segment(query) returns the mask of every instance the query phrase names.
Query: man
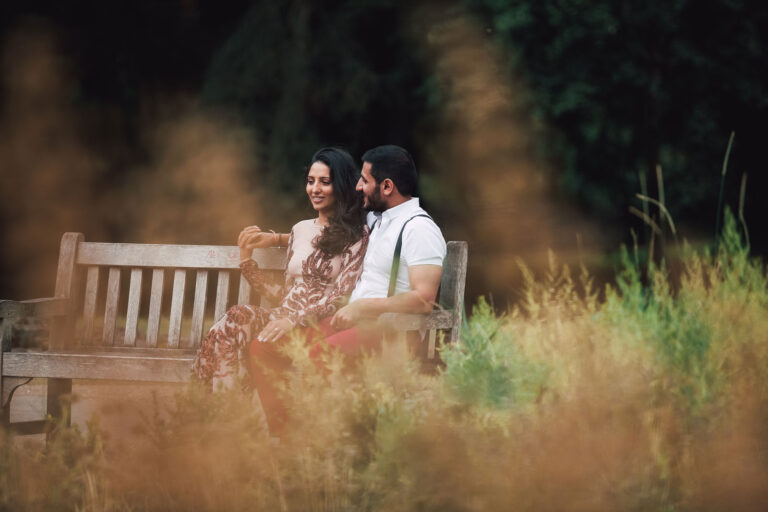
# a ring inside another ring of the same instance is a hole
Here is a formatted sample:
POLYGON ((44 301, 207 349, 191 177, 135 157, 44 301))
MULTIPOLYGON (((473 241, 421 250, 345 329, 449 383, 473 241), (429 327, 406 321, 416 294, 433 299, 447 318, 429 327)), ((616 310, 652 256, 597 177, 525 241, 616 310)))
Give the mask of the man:
MULTIPOLYGON (((417 191, 417 172, 412 158, 405 149, 390 144, 371 149, 364 154, 361 175, 356 188, 364 197, 364 206, 368 211, 367 222, 371 232, 362 272, 348 303, 331 318, 331 326, 338 331, 357 325, 367 319, 374 319, 383 312, 428 313, 433 309, 441 278, 443 260, 446 254, 446 243, 439 228, 420 206, 417 191), (395 280, 391 280, 397 240, 402 231, 402 243, 395 280)), ((334 339, 342 332, 325 340, 335 346, 334 339)))

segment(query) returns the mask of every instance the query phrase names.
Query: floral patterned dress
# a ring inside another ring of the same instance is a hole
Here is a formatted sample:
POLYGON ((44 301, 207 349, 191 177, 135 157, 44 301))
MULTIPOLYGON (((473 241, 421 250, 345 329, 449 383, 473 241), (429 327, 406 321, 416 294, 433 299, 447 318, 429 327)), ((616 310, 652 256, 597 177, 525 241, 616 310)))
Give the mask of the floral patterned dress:
POLYGON ((240 265, 243 275, 259 294, 280 305, 274 309, 251 305, 236 305, 229 309, 223 317, 214 324, 203 341, 200 349, 193 363, 193 372, 201 380, 212 385, 214 389, 224 388, 231 389, 247 372, 247 346, 271 320, 287 318, 296 326, 307 326, 323 318, 333 315, 346 301, 354 287, 362 270, 362 265, 368 241, 367 233, 357 242, 346 247, 340 254, 329 256, 313 246, 313 242, 323 229, 313 218, 299 222, 292 228, 288 248, 284 282, 275 282, 272 273, 261 270, 256 262, 250 259, 242 261, 240 265))

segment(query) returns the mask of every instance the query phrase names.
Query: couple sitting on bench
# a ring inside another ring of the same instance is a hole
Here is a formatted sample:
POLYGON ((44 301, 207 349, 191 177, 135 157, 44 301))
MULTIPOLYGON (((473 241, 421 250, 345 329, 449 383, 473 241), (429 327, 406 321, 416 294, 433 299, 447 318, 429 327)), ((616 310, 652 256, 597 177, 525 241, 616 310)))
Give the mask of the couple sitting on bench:
POLYGON ((273 347, 295 329, 300 329, 312 344, 311 355, 334 348, 351 355, 378 344, 379 334, 365 324, 384 312, 427 313, 432 310, 440 283, 446 244, 439 228, 420 206, 417 196, 417 172, 410 154, 399 146, 387 145, 368 150, 362 157, 363 165, 359 175, 353 159, 347 152, 336 148, 322 148, 312 158, 306 178, 306 191, 318 217, 295 224, 289 235, 263 231, 257 226, 246 227, 238 237, 243 275, 259 293, 280 305, 274 308, 245 305, 234 306, 214 325, 203 341, 193 365, 195 375, 214 389, 233 387, 239 378, 256 386, 267 414, 271 429, 279 427, 284 415, 273 384, 264 374, 263 366, 273 369, 287 368, 291 363, 273 347), (260 270, 251 257, 252 249, 284 245, 288 248, 284 280, 276 281, 270 273, 260 270), (246 378, 250 364, 250 380, 246 378))

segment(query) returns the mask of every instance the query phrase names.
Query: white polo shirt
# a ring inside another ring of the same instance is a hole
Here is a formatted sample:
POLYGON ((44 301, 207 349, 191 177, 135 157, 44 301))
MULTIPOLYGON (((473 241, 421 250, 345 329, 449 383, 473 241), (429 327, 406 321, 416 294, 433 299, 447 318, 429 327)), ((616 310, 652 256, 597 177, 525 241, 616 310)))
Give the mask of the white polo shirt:
MULTIPOLYGON (((419 199, 414 197, 406 202, 382 212, 368 212, 367 225, 372 229, 363 265, 363 271, 350 297, 350 302, 363 298, 387 298, 391 270, 397 238, 404 223, 414 216, 427 213, 419 205, 419 199)), ((409 221, 404 230, 395 294, 410 291, 410 283, 408 275, 408 267, 412 265, 422 265, 426 264, 442 266, 446 253, 446 243, 439 228, 430 217, 416 217, 409 221)))

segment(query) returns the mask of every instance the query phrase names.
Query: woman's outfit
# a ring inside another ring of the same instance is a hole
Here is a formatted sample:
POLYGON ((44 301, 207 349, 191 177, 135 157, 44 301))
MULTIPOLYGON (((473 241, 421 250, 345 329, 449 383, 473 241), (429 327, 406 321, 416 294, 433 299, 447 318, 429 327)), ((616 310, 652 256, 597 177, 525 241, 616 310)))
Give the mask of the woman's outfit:
POLYGON ((346 247, 340 254, 329 256, 313 246, 313 241, 321 234, 323 227, 312 219, 302 221, 293 226, 289 241, 284 282, 280 283, 271 272, 261 270, 256 262, 250 259, 240 262, 242 273, 257 293, 280 305, 274 309, 251 305, 239 305, 231 307, 224 316, 214 324, 205 338, 193 364, 193 371, 202 382, 210 382, 214 389, 233 388, 238 379, 248 386, 248 345, 270 321, 287 317, 296 326, 306 327, 334 314, 344 303, 353 289, 362 270, 362 265, 368 240, 367 231, 359 241, 346 247))

